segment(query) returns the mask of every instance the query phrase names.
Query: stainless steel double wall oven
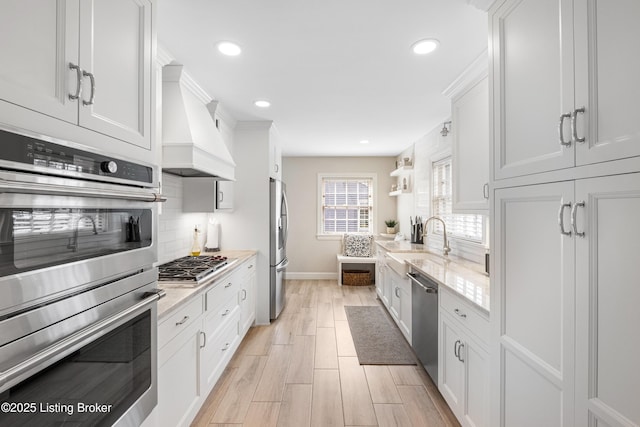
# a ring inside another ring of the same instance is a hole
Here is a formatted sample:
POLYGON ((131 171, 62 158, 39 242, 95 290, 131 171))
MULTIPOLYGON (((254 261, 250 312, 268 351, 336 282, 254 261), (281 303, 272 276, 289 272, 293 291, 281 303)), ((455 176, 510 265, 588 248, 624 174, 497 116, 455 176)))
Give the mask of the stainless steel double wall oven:
POLYGON ((156 202, 162 200, 157 193, 157 170, 152 166, 115 158, 79 146, 3 127, 0 131, 0 425, 23 426, 73 425, 120 426, 139 425, 157 403, 156 301, 163 294, 157 290, 157 245, 156 202))

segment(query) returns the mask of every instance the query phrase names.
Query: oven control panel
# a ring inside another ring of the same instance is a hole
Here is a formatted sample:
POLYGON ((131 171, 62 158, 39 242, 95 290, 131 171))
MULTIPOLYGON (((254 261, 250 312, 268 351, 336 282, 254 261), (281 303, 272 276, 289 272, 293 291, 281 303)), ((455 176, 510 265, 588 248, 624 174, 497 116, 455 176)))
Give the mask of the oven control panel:
POLYGON ((153 182, 153 171, 151 167, 82 150, 6 131, 0 129, 0 144, 3 148, 0 152, 0 162, 8 167, 21 170, 33 170, 32 166, 38 168, 45 168, 54 174, 65 175, 80 173, 101 176, 107 176, 147 184, 153 182))

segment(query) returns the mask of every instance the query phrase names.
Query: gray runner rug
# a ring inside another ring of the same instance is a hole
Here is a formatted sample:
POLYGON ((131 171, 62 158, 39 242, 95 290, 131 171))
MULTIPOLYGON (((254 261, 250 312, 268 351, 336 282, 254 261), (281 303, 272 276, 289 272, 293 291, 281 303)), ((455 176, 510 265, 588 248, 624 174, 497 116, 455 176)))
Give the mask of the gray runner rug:
POLYGON ((401 332, 380 306, 344 306, 356 351, 360 365, 416 365, 416 357, 401 332))

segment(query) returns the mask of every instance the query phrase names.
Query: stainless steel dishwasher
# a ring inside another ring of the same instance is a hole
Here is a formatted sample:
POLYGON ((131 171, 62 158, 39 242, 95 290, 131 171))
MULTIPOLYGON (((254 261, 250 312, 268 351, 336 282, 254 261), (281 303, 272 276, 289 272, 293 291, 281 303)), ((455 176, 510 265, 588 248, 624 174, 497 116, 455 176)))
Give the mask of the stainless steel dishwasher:
POLYGON ((438 381, 438 283, 421 274, 412 271, 406 274, 412 280, 412 346, 420 361, 429 375, 437 387, 438 381))

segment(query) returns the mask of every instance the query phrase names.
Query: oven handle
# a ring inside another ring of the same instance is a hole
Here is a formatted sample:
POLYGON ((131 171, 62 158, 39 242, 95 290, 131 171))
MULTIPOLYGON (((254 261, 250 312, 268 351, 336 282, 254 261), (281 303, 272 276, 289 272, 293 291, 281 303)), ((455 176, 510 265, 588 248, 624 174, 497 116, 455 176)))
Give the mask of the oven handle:
POLYGON ((26 378, 63 358, 92 341, 102 336, 121 320, 136 314, 165 295, 165 291, 161 290, 154 290, 154 292, 149 292, 144 294, 144 299, 136 304, 122 311, 93 324, 63 339, 55 344, 50 346, 3 372, 0 372, 0 393, 11 387, 26 378))
POLYGON ((126 191, 122 191, 106 189, 71 187, 53 184, 39 183, 33 183, 18 181, 10 181, 0 177, 0 193, 12 193, 58 195, 65 196, 96 197, 97 194, 102 198, 109 198, 149 202, 164 202, 168 199, 161 194, 148 192, 137 192, 133 189, 126 191))

